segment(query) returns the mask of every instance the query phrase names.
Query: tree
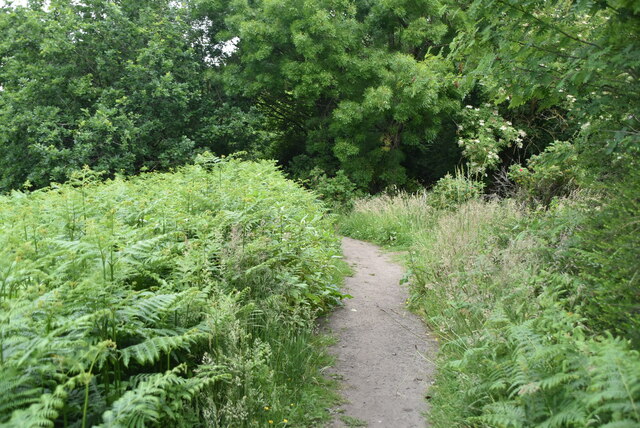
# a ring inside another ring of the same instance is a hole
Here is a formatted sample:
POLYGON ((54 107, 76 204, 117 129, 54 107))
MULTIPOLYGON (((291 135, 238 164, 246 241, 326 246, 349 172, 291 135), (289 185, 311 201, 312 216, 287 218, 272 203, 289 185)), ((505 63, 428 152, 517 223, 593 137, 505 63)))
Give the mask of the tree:
POLYGON ((542 2, 534 0, 470 1, 464 12, 467 22, 466 29, 457 36, 453 58, 459 62, 460 68, 467 78, 483 86, 497 104, 507 100, 512 109, 529 102, 533 114, 549 107, 559 107, 567 112, 565 120, 577 124, 583 137, 581 145, 605 168, 609 168, 604 159, 614 161, 616 156, 610 156, 614 151, 623 152, 633 149, 639 141, 637 102, 640 92, 640 4, 632 0, 558 0, 542 2))
POLYGON ((390 184, 404 184, 409 176, 420 177, 420 171, 407 171, 407 157, 423 154, 446 126, 447 116, 456 106, 457 92, 451 68, 441 54, 444 39, 449 30, 441 3, 435 1, 355 2, 343 0, 305 0, 239 2, 232 3, 227 21, 230 37, 239 37, 238 50, 226 66, 228 87, 254 99, 279 134, 273 153, 300 175, 317 165, 330 173, 342 168, 359 186, 375 190, 390 184))
POLYGON ((245 126, 255 121, 240 107, 225 110, 224 117, 236 117, 245 125, 233 136, 220 137, 225 124, 218 110, 231 101, 221 95, 218 67, 210 61, 219 53, 212 47, 217 43, 204 39, 197 25, 198 10, 181 1, 88 0, 77 2, 54 0, 45 8, 41 2, 33 1, 26 7, 1 7, 0 15, 0 190, 15 188, 27 181, 36 186, 43 186, 52 181, 63 181, 73 171, 85 165, 111 174, 118 172, 130 174, 145 169, 164 169, 187 162, 199 150, 207 148, 220 153, 240 148, 254 136, 253 126, 245 126))

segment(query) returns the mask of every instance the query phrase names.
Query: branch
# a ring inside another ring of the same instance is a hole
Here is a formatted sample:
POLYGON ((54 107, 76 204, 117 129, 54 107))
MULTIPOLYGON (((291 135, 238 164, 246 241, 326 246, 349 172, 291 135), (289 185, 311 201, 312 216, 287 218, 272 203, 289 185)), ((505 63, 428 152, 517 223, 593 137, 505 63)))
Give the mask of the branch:
POLYGON ((557 31, 566 37, 575 41, 595 47, 602 50, 602 47, 596 44, 576 37, 569 34, 563 30, 537 17, 531 13, 527 11, 522 7, 517 7, 507 1, 503 0, 497 0, 497 2, 503 4, 524 14, 532 18, 540 23, 545 26, 557 31))

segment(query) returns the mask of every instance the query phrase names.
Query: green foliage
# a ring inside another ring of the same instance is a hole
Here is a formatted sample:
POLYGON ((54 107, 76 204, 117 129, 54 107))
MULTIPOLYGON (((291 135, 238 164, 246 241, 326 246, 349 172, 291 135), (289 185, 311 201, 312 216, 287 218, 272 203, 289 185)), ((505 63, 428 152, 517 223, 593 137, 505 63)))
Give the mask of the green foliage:
POLYGON ((120 1, 90 0, 80 3, 53 1, 45 5, 32 1, 28 7, 0 6, 0 191, 20 188, 27 180, 32 186, 43 187, 53 181, 63 181, 85 164, 100 172, 132 174, 144 170, 166 169, 192 161, 195 152, 207 148, 222 153, 247 148, 255 141, 262 141, 255 133, 256 113, 244 107, 241 100, 235 100, 235 108, 228 108, 229 98, 221 98, 221 84, 217 70, 210 61, 221 53, 201 45, 218 43, 199 33, 201 19, 196 8, 187 7, 185 2, 159 1, 120 1))
POLYGON ((562 254, 562 263, 575 275, 575 280, 566 284, 567 299, 566 304, 569 309, 584 314, 586 318, 585 323, 598 331, 607 330, 631 340, 634 347, 640 350, 640 273, 637 261, 640 257, 640 245, 637 238, 637 229, 640 216, 640 202, 637 196, 640 191, 640 175, 637 169, 631 167, 625 178, 610 188, 605 185, 601 195, 590 200, 580 209, 566 215, 583 218, 567 245, 566 252, 562 254))
POLYGON ((554 197, 560 197, 567 196, 579 186, 585 179, 586 172, 584 168, 578 161, 578 154, 573 144, 568 142, 556 141, 547 147, 543 153, 530 157, 526 168, 517 164, 510 166, 509 177, 523 190, 525 198, 547 207, 554 197))
MULTIPOLYGON (((466 24, 457 35, 451 59, 458 62, 464 87, 470 89, 477 84, 481 85, 490 98, 499 104, 507 100, 511 108, 527 105, 531 117, 542 111, 555 111, 555 122, 560 121, 581 132, 579 141, 582 162, 590 163, 590 173, 595 175, 608 173, 615 162, 616 156, 633 149, 638 143, 636 100, 640 94, 638 81, 640 66, 640 10, 630 1, 618 1, 559 0, 549 1, 480 0, 471 2, 459 15, 466 24)), ((537 127, 551 133, 545 124, 537 127)))
POLYGON ((453 209, 465 202, 474 199, 479 198, 482 193, 484 186, 482 182, 475 181, 464 176, 459 170, 454 177, 449 174, 439 180, 430 191, 428 196, 429 204, 436 209, 453 209))
MULTIPOLYGON (((437 1, 408 2, 403 0, 386 2, 314 1, 289 0, 275 3, 270 1, 238 2, 229 8, 226 21, 230 36, 239 37, 238 51, 224 67, 231 88, 254 100, 268 119, 271 131, 277 133, 274 150, 280 160, 299 173, 298 166, 304 163, 307 172, 317 166, 331 175, 340 169, 361 188, 379 190, 389 185, 406 183, 409 177, 423 177, 429 145, 452 124, 449 117, 458 104, 452 66, 441 54, 449 29, 443 5, 437 1)), ((447 134, 447 143, 454 145, 453 134, 447 134)))
POLYGON ((523 148, 522 139, 527 135, 524 131, 513 128, 512 123, 502 118, 496 109, 491 109, 489 103, 481 108, 476 108, 468 104, 461 112, 461 122, 458 126, 458 145, 463 148, 463 154, 466 159, 469 172, 477 177, 486 176, 487 171, 495 169, 500 159, 499 154, 504 148, 509 147, 515 143, 516 147, 523 148))
MULTIPOLYGON (((440 340, 437 377, 431 395, 429 419, 436 427, 543 427, 636 426, 640 421, 640 355, 637 350, 638 321, 633 313, 638 304, 636 283, 638 248, 631 230, 637 222, 628 213, 636 211, 637 176, 630 175, 623 191, 616 198, 611 194, 603 197, 600 203, 559 199, 546 210, 530 211, 511 200, 487 202, 475 200, 464 203, 455 210, 433 210, 428 195, 382 197, 356 202, 355 211, 342 221, 341 231, 371 240, 394 220, 401 249, 407 249, 408 278, 411 288, 410 306, 423 315, 440 340)), ((378 235, 378 242, 398 247, 378 235)))
POLYGON ((334 177, 328 177, 320 168, 315 168, 310 172, 310 176, 307 182, 315 192, 319 194, 320 198, 334 210, 344 210, 348 211, 352 208, 353 200, 360 194, 357 190, 355 185, 342 170, 339 170, 334 177))
POLYGON ((348 236, 373 242, 382 245, 404 249, 413 242, 414 236, 411 236, 418 231, 417 226, 433 220, 433 209, 427 202, 427 196, 424 192, 412 194, 404 192, 400 192, 394 196, 383 194, 368 198, 356 200, 352 211, 342 216, 339 222, 340 232, 348 236))
POLYGON ((322 411, 330 397, 325 384, 316 382, 317 370, 329 364, 311 339, 314 317, 342 299, 336 285, 343 270, 336 263, 340 245, 313 194, 286 180, 271 162, 249 163, 203 155, 196 164, 169 174, 148 174, 129 180, 118 178, 99 184, 97 174, 87 168, 75 174, 69 183, 30 193, 16 192, 0 198, 0 387, 0 426, 50 426, 68 424, 80 426, 147 426, 171 423, 180 426, 262 426, 268 418, 262 407, 278 408, 276 415, 306 426, 328 416, 322 411))

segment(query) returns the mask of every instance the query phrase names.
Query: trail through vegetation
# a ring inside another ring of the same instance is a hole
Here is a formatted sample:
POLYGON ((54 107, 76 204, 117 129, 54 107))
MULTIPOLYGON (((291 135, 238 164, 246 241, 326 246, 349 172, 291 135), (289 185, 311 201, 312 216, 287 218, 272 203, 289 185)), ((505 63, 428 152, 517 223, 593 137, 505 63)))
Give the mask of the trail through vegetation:
MULTIPOLYGON (((575 231, 577 215, 585 212, 584 202, 577 198, 563 200, 545 212, 533 211, 513 200, 495 201, 469 200, 452 209, 442 202, 442 194, 436 189, 431 193, 384 195, 357 202, 354 211, 341 222, 341 231, 349 236, 407 250, 406 262, 410 281, 410 307, 422 315, 440 344, 436 365, 436 373, 428 417, 433 427, 631 427, 639 427, 640 357, 633 342, 620 337, 636 338, 635 331, 624 332, 632 322, 632 313, 624 313, 628 320, 620 320, 618 338, 607 329, 612 313, 621 316, 605 299, 576 298, 581 295, 594 295, 604 289, 613 289, 614 280, 599 280, 587 289, 573 289, 587 270, 571 268, 585 261, 580 255, 591 243, 593 232, 589 223, 582 223, 582 230, 575 231), (580 315, 588 312, 595 314, 589 318, 580 315)), ((611 246, 601 245, 599 255, 604 272, 634 254, 633 239, 622 234, 629 224, 623 223, 607 233, 618 238, 611 246)), ((624 304, 625 294, 633 290, 619 289, 616 309, 624 304)), ((592 251, 586 260, 595 259, 592 251)))
MULTIPOLYGON (((334 397, 321 369, 330 365, 325 339, 314 336, 317 316, 332 309, 343 298, 339 289, 345 269, 333 220, 340 219, 340 234, 405 251, 410 307, 421 315, 440 342, 428 422, 440 428, 640 427, 640 35, 640 0, 0 0, 0 392, 0 426, 172 425, 229 427, 320 426, 330 420, 334 397)), ((350 306, 335 316, 361 317, 361 308, 350 306)), ((386 327, 397 323, 376 307, 386 327)))
POLYGON ((398 284, 403 276, 403 268, 395 263, 376 246, 346 237, 343 241, 343 249, 346 260, 356 272, 346 282, 346 291, 354 297, 333 313, 327 325, 340 339, 331 351, 337 356, 337 362, 332 374, 343 381, 342 394, 346 402, 339 411, 334 422, 334 427, 352 426, 366 423, 370 426, 386 427, 395 426, 408 428, 426 426, 422 413, 427 409, 424 395, 433 377, 434 366, 432 361, 436 351, 436 342, 429 338, 420 319, 406 309, 407 290, 398 284))

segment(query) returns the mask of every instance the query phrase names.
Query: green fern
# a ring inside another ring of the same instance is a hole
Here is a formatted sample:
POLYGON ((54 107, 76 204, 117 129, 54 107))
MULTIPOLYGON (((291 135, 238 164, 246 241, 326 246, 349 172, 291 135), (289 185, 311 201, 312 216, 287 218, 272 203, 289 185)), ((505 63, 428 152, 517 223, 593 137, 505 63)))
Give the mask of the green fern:
MULTIPOLYGON (((314 196, 285 180, 273 164, 224 161, 211 173, 196 165, 168 174, 149 174, 127 180, 117 178, 102 184, 81 178, 53 190, 0 196, 0 392, 0 423, 6 426, 80 426, 85 425, 136 426, 172 423, 191 427, 205 424, 210 408, 218 408, 221 420, 231 417, 223 409, 242 408, 258 419, 266 396, 283 401, 283 410, 300 398, 295 394, 316 384, 298 375, 291 385, 283 371, 294 371, 282 364, 285 355, 257 351, 272 348, 269 344, 312 328, 317 309, 336 302, 334 263, 339 250, 338 241, 314 196), (295 284, 305 283, 307 294, 294 295, 287 292, 295 284), (304 253, 282 246, 284 232, 304 253), (230 374, 244 374, 230 382, 230 374), (283 373, 274 381, 277 366, 283 373), (252 374, 248 367, 260 367, 252 374)), ((293 351, 281 346, 280 353, 293 351)), ((307 371, 311 366, 299 363, 307 371)))

